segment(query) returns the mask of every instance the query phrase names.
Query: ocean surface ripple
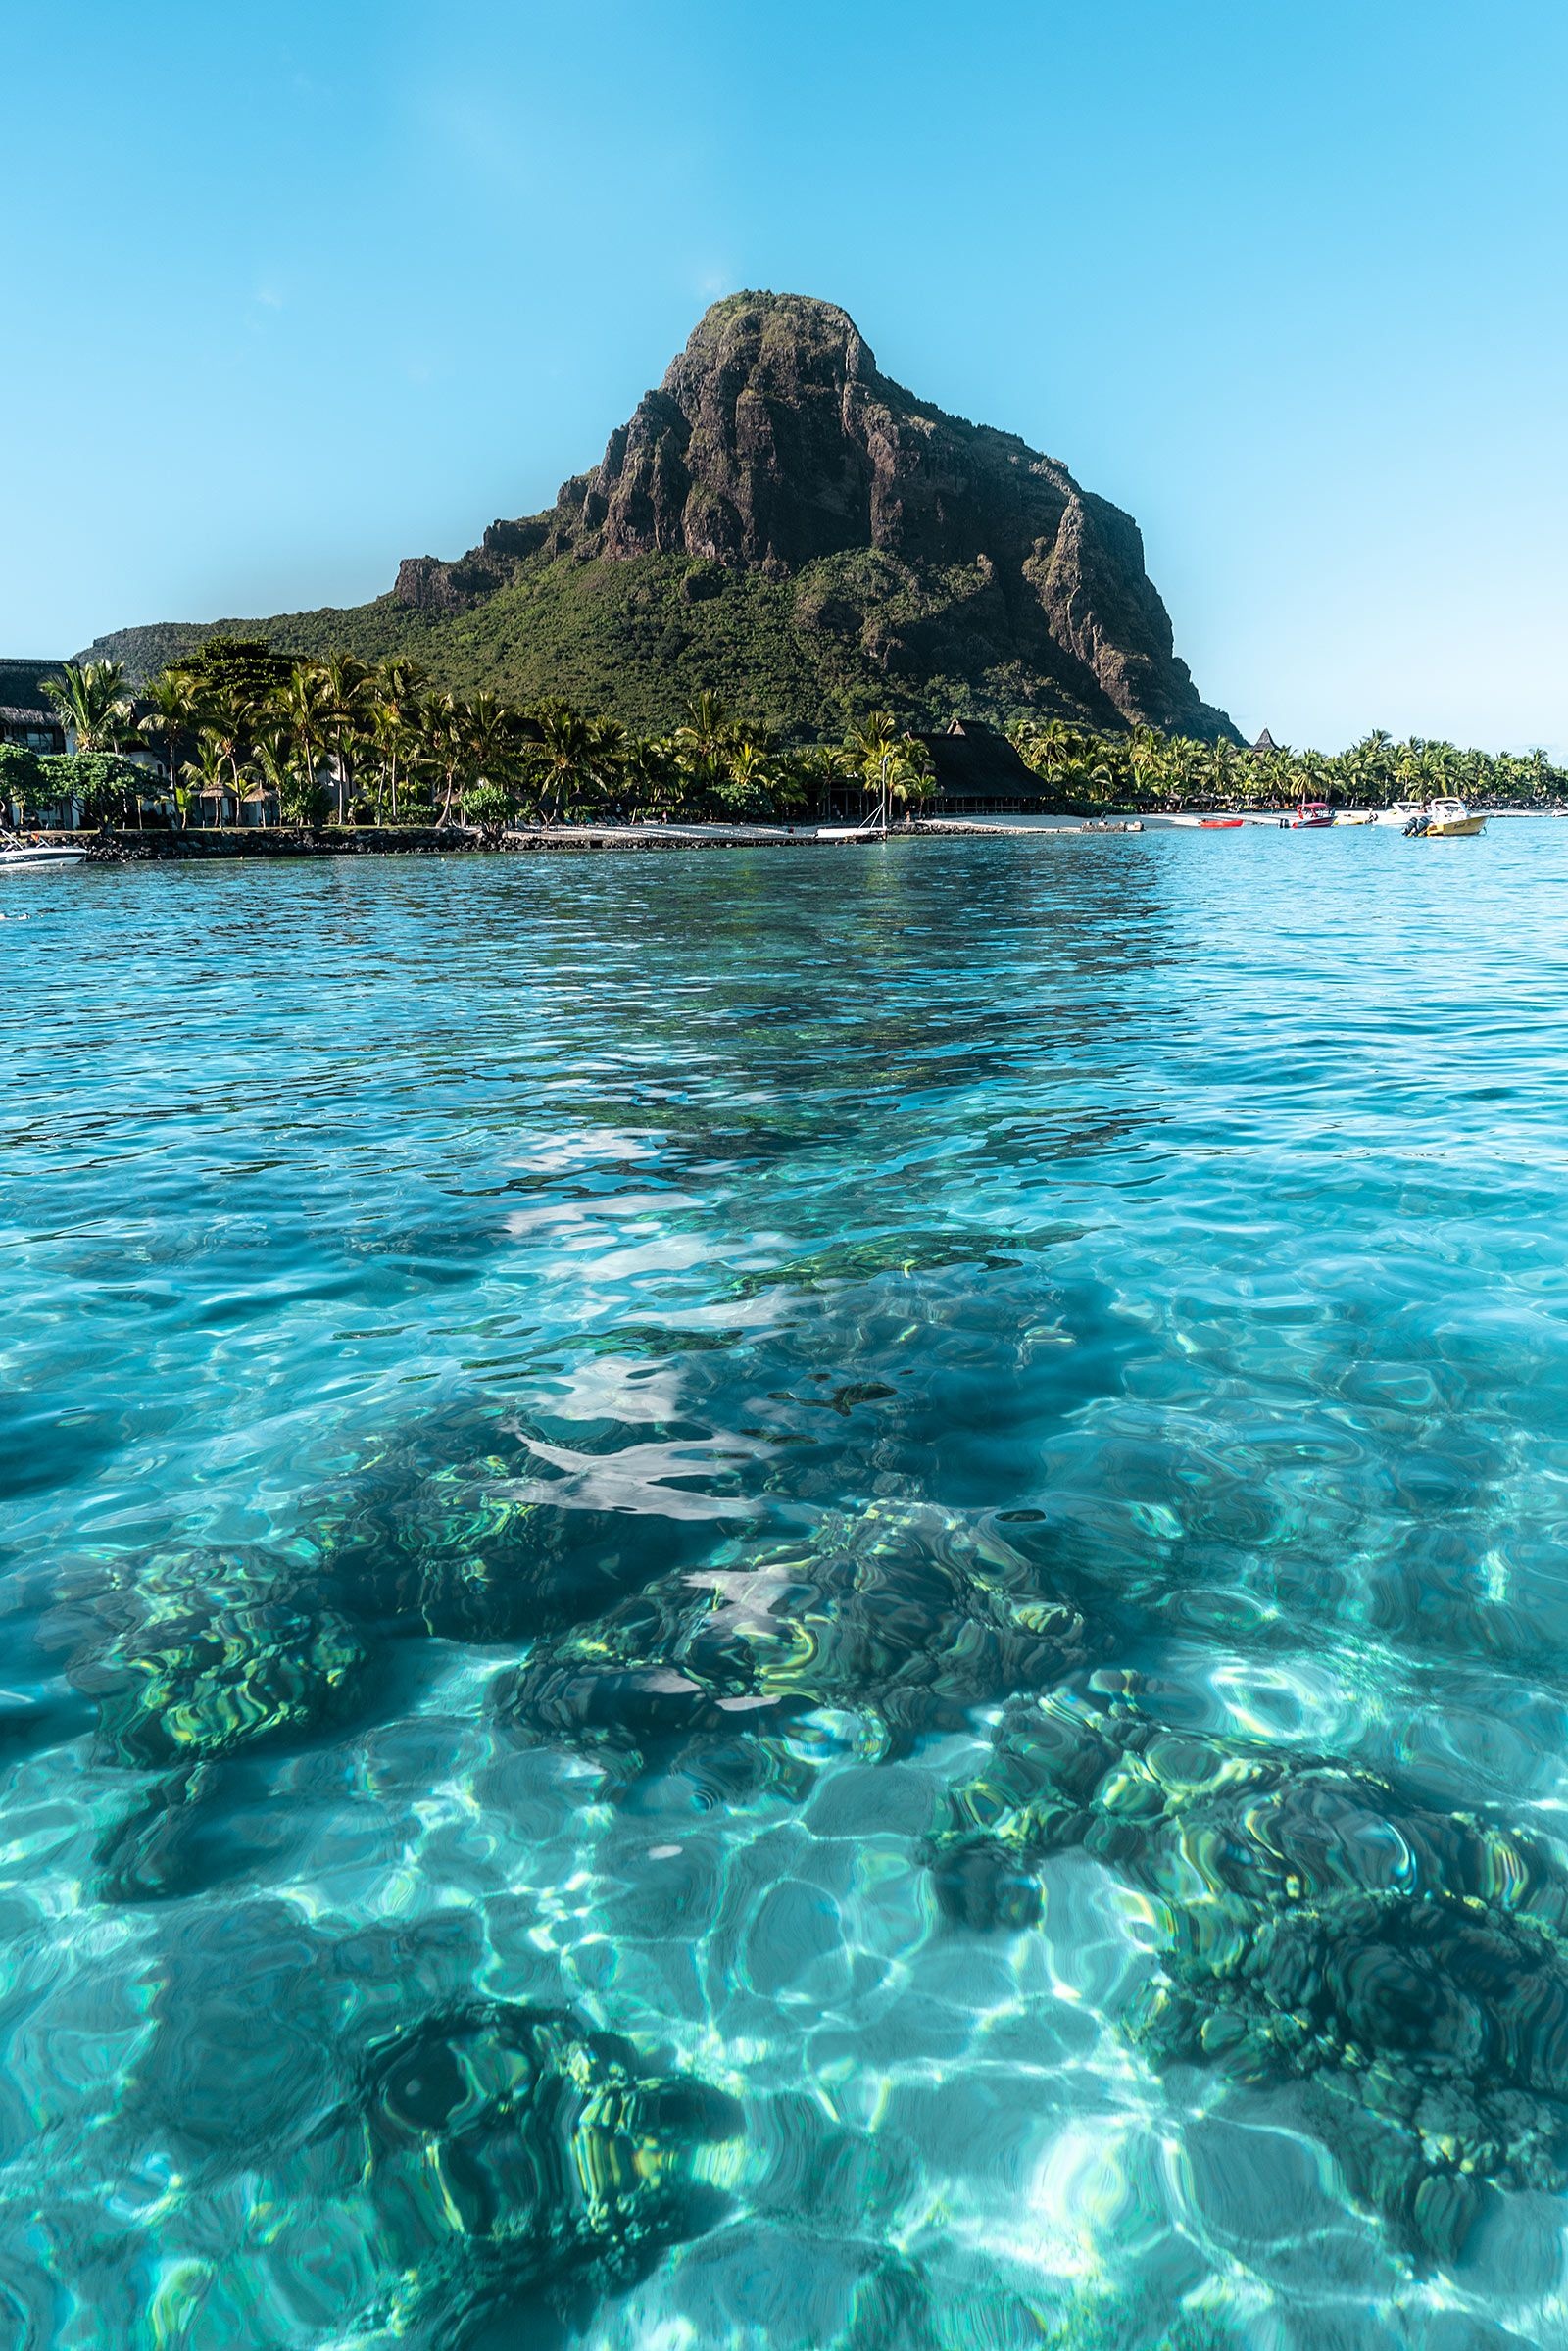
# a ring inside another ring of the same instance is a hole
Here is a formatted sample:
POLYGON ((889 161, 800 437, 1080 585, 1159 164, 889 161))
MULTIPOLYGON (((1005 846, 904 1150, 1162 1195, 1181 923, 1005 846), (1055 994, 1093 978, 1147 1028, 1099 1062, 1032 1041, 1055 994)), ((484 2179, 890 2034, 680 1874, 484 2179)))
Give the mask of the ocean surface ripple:
POLYGON ((918 841, 874 852, 318 862, 13 875, 0 913, 7 1001, 0 1515, 0 2351, 499 2351, 503 2344, 669 2351, 1474 2351, 1568 2343, 1568 828, 1520 821, 1451 845, 1370 832, 918 841))

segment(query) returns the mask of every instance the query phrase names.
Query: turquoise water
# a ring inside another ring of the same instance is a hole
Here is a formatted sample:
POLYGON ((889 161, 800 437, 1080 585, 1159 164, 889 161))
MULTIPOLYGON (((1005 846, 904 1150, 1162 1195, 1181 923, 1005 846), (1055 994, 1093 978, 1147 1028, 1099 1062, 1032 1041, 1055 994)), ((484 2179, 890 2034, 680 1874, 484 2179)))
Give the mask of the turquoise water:
POLYGON ((1568 2140, 1568 1575, 1567 827, 1496 823, 1482 842, 1414 846, 1390 833, 917 842, 878 851, 72 871, 5 882, 3 1686, 0 1708, 0 2345, 551 2345, 942 2351, 1047 2344, 1421 2348, 1568 2343, 1562 2156, 1568 2140))

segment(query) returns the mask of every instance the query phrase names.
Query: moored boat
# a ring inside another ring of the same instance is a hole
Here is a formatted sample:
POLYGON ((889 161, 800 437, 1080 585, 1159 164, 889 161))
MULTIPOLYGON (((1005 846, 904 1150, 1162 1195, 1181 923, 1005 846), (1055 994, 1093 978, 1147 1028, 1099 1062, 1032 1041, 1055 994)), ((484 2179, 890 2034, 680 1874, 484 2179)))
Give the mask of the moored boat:
POLYGON ((1452 796, 1433 799, 1421 819, 1414 819, 1405 828, 1407 836, 1426 839, 1442 838, 1472 837, 1485 832, 1486 815, 1471 812, 1462 801, 1452 796))
POLYGON ((42 843, 20 843, 16 845, 0 844, 0 871, 26 868, 32 869, 52 865, 74 865, 85 860, 87 848, 42 843))
POLYGON ((1318 829, 1331 828, 1335 822, 1334 814, 1328 804, 1321 802, 1308 802, 1303 799, 1298 809, 1288 820, 1290 829, 1318 829))

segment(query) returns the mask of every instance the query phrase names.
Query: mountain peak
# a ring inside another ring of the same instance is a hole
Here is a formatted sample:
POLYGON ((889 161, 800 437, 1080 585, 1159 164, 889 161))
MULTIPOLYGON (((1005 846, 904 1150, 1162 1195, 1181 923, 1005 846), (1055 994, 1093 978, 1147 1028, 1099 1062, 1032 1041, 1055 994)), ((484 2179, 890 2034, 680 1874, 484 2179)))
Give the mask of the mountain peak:
POLYGON ((724 296, 710 306, 693 329, 684 348, 667 369, 663 388, 670 392, 691 368, 744 363, 752 368, 770 360, 815 354, 844 380, 876 376, 875 358, 850 315, 837 305, 815 297, 753 289, 724 296))

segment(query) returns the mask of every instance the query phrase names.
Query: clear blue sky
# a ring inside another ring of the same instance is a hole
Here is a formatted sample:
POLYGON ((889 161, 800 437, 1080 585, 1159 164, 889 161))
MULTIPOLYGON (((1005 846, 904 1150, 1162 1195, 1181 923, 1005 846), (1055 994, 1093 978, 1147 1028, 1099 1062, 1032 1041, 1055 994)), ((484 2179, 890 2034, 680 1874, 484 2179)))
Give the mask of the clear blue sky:
POLYGON ((0 389, 0 654, 65 654, 110 626, 361 601, 388 585, 402 554, 461 552, 493 516, 534 511, 600 451, 713 295, 747 285, 822 294, 849 307, 887 371, 952 410, 1016 430, 1134 513, 1199 685, 1251 730, 1331 749, 1374 724, 1492 745, 1568 744, 1567 7, 1555 0, 431 0, 10 1, 1 41, 7 86, 0 231, 9 315, 0 389))

